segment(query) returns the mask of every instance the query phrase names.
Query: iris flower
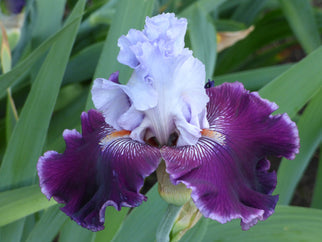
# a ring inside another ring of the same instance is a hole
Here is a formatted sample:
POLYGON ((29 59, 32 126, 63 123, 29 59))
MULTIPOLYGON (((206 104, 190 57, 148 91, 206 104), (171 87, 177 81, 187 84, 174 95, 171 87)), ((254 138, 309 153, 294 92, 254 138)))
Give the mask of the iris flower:
POLYGON ((173 185, 184 184, 191 192, 191 198, 196 206, 204 216, 223 223, 240 217, 242 229, 246 230, 261 220, 268 218, 274 211, 278 196, 272 194, 276 184, 276 174, 269 171, 270 163, 266 157, 270 156, 285 157, 292 160, 298 151, 299 143, 298 133, 295 123, 291 121, 287 114, 271 115, 278 108, 276 104, 261 98, 258 93, 246 91, 241 83, 227 83, 216 87, 210 82, 204 88, 205 78, 205 67, 184 45, 184 37, 188 22, 183 18, 177 19, 174 14, 166 13, 147 19, 143 31, 131 29, 126 36, 120 37, 118 44, 120 51, 118 57, 119 62, 134 69, 127 85, 119 84, 118 72, 112 74, 108 80, 101 78, 95 79, 92 91, 92 99, 96 109, 81 114, 82 134, 75 130, 65 130, 63 134, 66 144, 66 149, 63 154, 48 150, 40 159, 37 166, 41 189, 49 200, 52 196, 57 202, 66 204, 60 209, 82 226, 96 232, 104 228, 105 207, 112 206, 119 210, 123 207, 137 207, 148 198, 139 192, 144 183, 144 179, 156 170, 161 162, 166 165, 166 170, 173 185))

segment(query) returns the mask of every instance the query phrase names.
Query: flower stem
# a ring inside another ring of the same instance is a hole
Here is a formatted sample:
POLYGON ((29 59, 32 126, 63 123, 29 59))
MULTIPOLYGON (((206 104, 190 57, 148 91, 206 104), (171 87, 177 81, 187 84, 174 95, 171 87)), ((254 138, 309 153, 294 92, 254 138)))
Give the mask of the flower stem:
POLYGON ((167 211, 159 225, 156 235, 156 241, 159 242, 169 242, 170 240, 170 236, 169 236, 172 229, 174 223, 180 211, 181 207, 182 206, 177 206, 173 204, 169 204, 167 210, 167 211))

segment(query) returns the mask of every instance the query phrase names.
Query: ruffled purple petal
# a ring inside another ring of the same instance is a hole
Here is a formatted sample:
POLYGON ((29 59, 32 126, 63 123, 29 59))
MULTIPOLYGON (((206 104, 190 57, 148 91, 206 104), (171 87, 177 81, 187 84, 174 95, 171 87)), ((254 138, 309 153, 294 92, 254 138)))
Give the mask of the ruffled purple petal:
POLYGON ((94 231, 102 230, 104 228, 105 206, 113 206, 119 210, 123 207, 134 207, 139 205, 147 198, 139 192, 143 184, 144 178, 152 173, 158 166, 160 159, 160 154, 158 149, 129 139, 129 131, 116 131, 109 126, 107 126, 101 113, 91 109, 88 113, 83 113, 81 117, 82 121, 82 135, 75 130, 65 130, 63 135, 66 143, 66 149, 64 153, 60 154, 54 151, 49 151, 39 158, 37 167, 41 189, 49 200, 52 196, 58 202, 66 205, 61 209, 80 225, 94 231))
POLYGON ((277 105, 261 98, 255 93, 248 93, 240 83, 234 83, 206 89, 210 100, 207 106, 207 116, 210 126, 209 130, 203 130, 203 135, 195 146, 169 147, 162 147, 161 154, 165 161, 170 178, 174 184, 183 183, 192 190, 192 198, 198 208, 205 216, 223 223, 240 217, 242 229, 247 230, 259 220, 264 220, 273 213, 279 196, 271 196, 276 184, 276 174, 268 172, 270 164, 266 157, 272 155, 293 158, 299 147, 298 131, 295 125, 286 114, 272 116, 271 113, 276 110, 277 105))

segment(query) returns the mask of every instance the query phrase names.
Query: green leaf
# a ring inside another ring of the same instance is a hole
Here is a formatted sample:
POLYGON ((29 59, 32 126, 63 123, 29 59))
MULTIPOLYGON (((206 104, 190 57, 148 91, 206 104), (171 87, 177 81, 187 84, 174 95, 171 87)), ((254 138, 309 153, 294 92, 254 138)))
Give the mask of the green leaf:
POLYGON ((98 42, 84 49, 71 58, 71 59, 68 64, 67 67, 64 77, 63 84, 64 85, 72 83, 79 82, 91 79, 93 77, 95 69, 97 65, 100 54, 102 53, 103 43, 99 42, 98 42))
POLYGON ((82 14, 85 3, 85 0, 80 0, 69 17, 67 23, 77 19, 70 31, 65 33, 52 47, 33 84, 25 104, 22 110, 20 118, 16 125, 8 145, 0 170, 0 179, 1 189, 5 189, 33 183, 35 174, 35 169, 38 158, 41 153, 44 144, 49 123, 59 90, 61 82, 64 72, 77 31, 80 21, 78 17, 82 14))
POLYGON ((210 219, 206 219, 203 217, 202 217, 195 227, 191 228, 193 229, 192 232, 187 231, 187 233, 183 236, 184 240, 180 240, 183 241, 205 241, 203 240, 206 234, 208 226, 209 221, 211 221, 210 219))
POLYGON ((26 241, 27 238, 31 231, 35 225, 36 223, 36 219, 37 215, 36 214, 32 214, 28 216, 23 220, 25 220, 24 225, 23 231, 21 239, 21 241, 26 241))
POLYGON ((87 242, 92 241, 93 236, 96 234, 78 225, 75 221, 69 220, 63 225, 59 238, 59 242, 87 242))
POLYGON ((301 116, 298 122, 298 126, 300 137, 300 152, 293 161, 291 161, 283 158, 278 170, 277 177, 278 182, 277 184, 276 193, 279 194, 279 204, 285 205, 289 203, 291 199, 295 189, 305 170, 314 152, 322 140, 322 128, 321 130, 322 118, 321 106, 322 100, 322 88, 320 88, 320 91, 314 96, 301 116))
POLYGON ((37 241, 46 242, 52 242, 55 237, 64 223, 65 223, 67 219, 69 219, 66 215, 66 214, 61 211, 60 210, 58 205, 57 205, 48 209, 44 212, 39 220, 36 224, 26 240, 26 242, 39 242, 37 241))
POLYGON ((322 209, 322 146, 320 146, 320 156, 318 168, 315 184, 313 196, 312 200, 311 207, 316 208, 322 209))
POLYGON ((0 236, 1 240, 6 241, 21 241, 21 240, 23 233, 24 223, 25 219, 22 219, 14 223, 9 224, 0 228, 0 236))
POLYGON ((11 85, 16 84, 27 74, 32 66, 42 57, 43 57, 47 50, 52 47, 55 42, 63 37, 67 33, 71 32, 75 28, 75 24, 81 19, 82 15, 80 14, 67 24, 59 31, 54 35, 41 44, 41 45, 30 54, 22 61, 18 64, 10 71, 0 76, 0 99, 6 94, 6 89, 10 87, 11 85))
POLYGON ((254 91, 259 89, 265 86, 266 85, 275 78, 283 73, 287 70, 293 65, 289 64, 285 64, 283 65, 279 65, 261 68, 259 68, 251 70, 242 71, 234 73, 224 75, 216 76, 213 78, 215 81, 215 85, 219 85, 225 82, 233 82, 237 81, 243 83, 246 89, 254 91))
POLYGON ((231 20, 221 19, 216 19, 214 20, 213 20, 215 27, 216 25, 216 29, 218 32, 231 31, 239 31, 247 29, 246 25, 242 23, 231 20))
POLYGON ((167 208, 167 203, 159 196, 157 184, 147 193, 148 200, 144 203, 138 207, 134 209, 124 221, 122 225, 113 240, 114 242, 133 241, 131 242, 151 241, 155 241, 156 235, 157 230, 162 218, 166 212, 167 208))
MULTIPOLYGON (((244 69, 248 62, 257 57, 258 50, 262 50, 266 46, 277 41, 284 39, 292 35, 292 33, 284 17, 280 11, 272 11, 265 14, 259 21, 255 22, 256 26, 254 30, 250 33, 248 37, 238 42, 229 48, 225 50, 218 55, 216 66, 216 75, 221 75, 230 72, 244 69)), ((270 45, 270 48, 274 48, 274 45, 270 45)))
POLYGON ((292 39, 285 43, 282 43, 275 47, 265 49, 267 50, 257 51, 260 52, 252 56, 249 60, 245 61, 242 68, 240 69, 255 69, 278 64, 283 61, 286 62, 290 62, 286 59, 291 57, 291 53, 290 50, 295 48, 293 47, 296 46, 296 42, 292 39))
POLYGON ((35 0, 36 7, 35 10, 36 11, 35 22, 33 26, 33 33, 32 31, 34 45, 37 46, 51 35, 60 29, 62 24, 62 21, 65 9, 66 0, 54 0, 56 1, 48 0, 35 0))
POLYGON ((99 242, 112 241, 113 238, 119 229, 124 219, 128 212, 128 208, 122 207, 121 211, 117 211, 114 207, 107 207, 105 214, 105 229, 102 231, 96 232, 94 237, 93 242, 99 242))
POLYGON ((6 116, 6 141, 8 145, 9 141, 9 140, 16 124, 18 120, 18 116, 14 101, 11 92, 11 88, 8 88, 7 91, 7 97, 6 116))
POLYGON ((314 14, 311 6, 311 2, 307 0, 291 0, 293 1, 285 0, 280 0, 280 3, 286 18, 292 29, 305 51, 308 53, 312 52, 315 49, 319 47, 321 43, 319 31, 317 27, 314 14))
POLYGON ((265 5, 267 1, 265 0, 248 0, 244 1, 241 1, 241 2, 238 7, 233 13, 231 17, 231 19, 239 22, 242 22, 248 25, 251 25, 254 21, 256 17, 265 5))
POLYGON ((116 1, 108 1, 108 3, 91 14, 88 19, 89 24, 93 26, 100 24, 110 24, 114 14, 115 14, 115 5, 116 1))
MULTIPOLYGON (((6 143, 8 143, 9 138, 11 135, 15 125, 18 119, 17 111, 14 102, 13 98, 11 94, 11 88, 7 88, 7 97, 6 118, 6 143)), ((1 65, 2 73, 6 73, 10 71, 12 65, 11 50, 9 45, 8 38, 5 28, 1 25, 2 38, 1 45, 1 65)))
POLYGON ((38 185, 34 185, 26 187, 3 192, 0 193, 0 211, 1 215, 0 220, 0 226, 6 225, 12 222, 31 214, 49 207, 55 205, 56 203, 54 200, 48 201, 45 196, 41 193, 38 185))
MULTIPOLYGON (((238 220, 234 220, 225 224, 221 224, 215 221, 208 219, 209 220, 206 234, 202 241, 255 241, 268 242, 272 241, 276 242, 293 241, 320 241, 322 234, 321 226, 322 222, 322 210, 298 207, 278 206, 275 212, 267 221, 261 221, 256 225, 247 231, 242 231, 238 220)), ((200 220, 200 222, 183 237, 182 241, 189 242, 189 241, 194 242, 193 237, 194 233, 200 229, 199 226, 204 226, 200 220)), ((202 218, 201 220, 203 220, 207 218, 202 218)))
POLYGON ((226 1, 227 0, 200 0, 193 3, 191 4, 183 10, 180 14, 180 15, 185 16, 186 14, 186 12, 189 12, 193 9, 191 8, 196 8, 196 5, 199 5, 201 9, 202 9, 208 13, 209 13, 217 9, 220 5, 226 1))
POLYGON ((278 113, 282 113, 287 112, 290 117, 294 117, 296 114, 310 99, 319 89, 321 87, 322 81, 321 77, 322 75, 322 69, 320 64, 322 59, 322 46, 293 66, 281 75, 276 78, 271 82, 260 90, 259 93, 261 96, 275 102, 279 105, 278 113))
MULTIPOLYGON (((65 129, 72 129, 76 127, 80 126, 80 117, 86 103, 88 88, 84 88, 67 86, 66 88, 61 89, 63 93, 69 97, 75 95, 74 99, 70 102, 63 108, 55 112, 50 122, 48 133, 46 138, 46 142, 44 150, 54 150, 58 152, 63 152, 65 148, 65 143, 62 134, 65 129)), ((57 107, 58 102, 55 106, 57 107)))
POLYGON ((5 73, 11 70, 12 61, 11 54, 10 46, 9 45, 7 35, 2 25, 2 33, 1 50, 1 69, 3 73, 5 73))
POLYGON ((216 35, 216 31, 214 26, 207 15, 206 11, 202 9, 199 4, 194 4, 194 6, 185 11, 183 17, 186 17, 188 20, 188 30, 194 56, 200 60, 205 64, 206 70, 206 77, 211 78, 214 72, 216 56, 217 52, 216 35))
POLYGON ((6 146, 6 141, 4 137, 6 137, 5 118, 1 118, 3 119, 0 119, 0 137, 3 137, 0 140, 0 167, 1 165, 1 164, 4 153, 6 146))

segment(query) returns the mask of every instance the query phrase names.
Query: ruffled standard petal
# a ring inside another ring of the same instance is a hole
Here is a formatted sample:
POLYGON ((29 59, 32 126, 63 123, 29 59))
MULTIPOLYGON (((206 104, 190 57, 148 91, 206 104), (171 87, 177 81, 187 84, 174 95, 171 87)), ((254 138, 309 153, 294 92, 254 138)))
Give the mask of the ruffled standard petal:
POLYGON ((116 72, 111 74, 108 80, 101 78, 95 79, 93 87, 91 91, 92 93, 92 99, 95 106, 98 110, 102 112, 106 123, 110 125, 114 128, 118 130, 132 130, 138 126, 142 122, 143 118, 143 114, 139 111, 135 109, 130 100, 128 87, 119 83, 118 78, 118 72, 116 72))
POLYGON ((184 37, 187 27, 187 20, 183 18, 177 19, 173 13, 164 13, 150 18, 146 16, 145 26, 143 31, 139 31, 134 29, 131 29, 126 36, 121 36, 118 41, 118 45, 121 49, 117 58, 119 62, 128 66, 134 69, 141 64, 141 62, 138 57, 138 51, 142 51, 140 47, 139 48, 140 44, 147 42, 151 43, 159 48, 163 55, 168 56, 174 56, 179 54, 183 51, 184 47, 184 37))
POLYGON ((187 20, 184 18, 177 19, 173 13, 163 13, 152 18, 146 17, 145 26, 143 31, 147 37, 150 41, 156 43, 165 56, 173 56, 178 54, 183 51, 184 45, 184 37, 186 32, 187 26, 187 20))
POLYGON ((171 58, 165 58, 157 47, 145 42, 144 47, 143 55, 138 57, 143 65, 144 62, 148 67, 142 70, 135 70, 128 84, 129 88, 131 88, 133 105, 144 112, 145 118, 149 120, 150 125, 144 129, 139 126, 137 130, 132 131, 136 134, 138 130, 151 130, 160 144, 166 144, 169 138, 172 133, 178 131, 180 145, 185 144, 195 144, 200 136, 200 132, 204 124, 208 124, 206 119, 202 120, 208 100, 209 100, 203 87, 205 76, 205 72, 204 65, 197 59, 193 57, 189 51, 185 54, 171 58), (142 86, 142 82, 146 81, 135 77, 140 76, 144 76, 144 72, 148 72, 149 88, 144 88, 145 92, 136 91, 142 86), (144 108, 137 105, 139 103, 144 104, 144 108), (153 98, 148 95, 153 94, 153 98), (150 105, 153 102, 154 106, 150 105))
POLYGON ((126 85, 121 85, 110 80, 96 79, 92 90, 93 102, 96 108, 102 112, 106 122, 117 130, 126 129, 131 130, 131 138, 144 143, 146 137, 153 136, 161 146, 168 143, 170 136, 174 134, 178 136, 177 146, 195 144, 200 136, 201 129, 208 128, 208 122, 206 118, 206 105, 209 100, 204 88, 205 72, 205 67, 199 60, 193 57, 192 52, 184 47, 184 37, 187 27, 187 20, 183 18, 179 19, 173 14, 162 14, 151 18, 147 17, 145 27, 142 31, 130 30, 126 36, 122 36, 118 42, 120 49, 118 60, 134 69, 131 78, 126 85))
POLYGON ((223 223, 240 217, 242 229, 247 230, 259 220, 264 220, 273 213, 279 196, 271 196, 276 184, 276 174, 268 172, 270 164, 266 157, 270 155, 281 156, 292 158, 298 151, 299 142, 297 130, 294 123, 285 115, 278 115, 272 116, 271 114, 278 106, 260 98, 258 94, 250 93, 244 89, 240 83, 233 83, 207 89, 210 100, 207 106, 207 115, 210 127, 207 131, 203 129, 202 136, 195 146, 171 147, 162 147, 161 154, 165 161, 170 178, 174 184, 183 183, 192 190, 192 198, 198 208, 205 216, 223 223))
POLYGON ((134 207, 139 205, 147 198, 139 192, 143 184, 144 178, 152 173, 157 167, 160 161, 159 149, 129 139, 129 131, 116 131, 106 124, 102 115, 98 111, 91 110, 82 114, 82 135, 75 130, 65 130, 64 137, 66 144, 66 149, 64 153, 60 154, 54 151, 48 151, 39 159, 37 167, 42 192, 46 195, 49 200, 52 197, 60 203, 66 203, 62 209, 65 213, 82 226, 94 231, 102 230, 104 228, 105 206, 113 206, 119 210, 123 207, 134 207))

